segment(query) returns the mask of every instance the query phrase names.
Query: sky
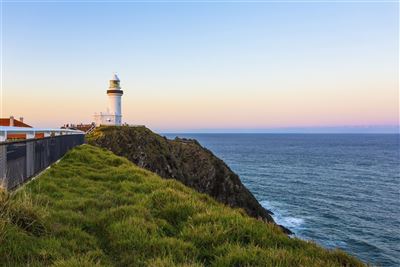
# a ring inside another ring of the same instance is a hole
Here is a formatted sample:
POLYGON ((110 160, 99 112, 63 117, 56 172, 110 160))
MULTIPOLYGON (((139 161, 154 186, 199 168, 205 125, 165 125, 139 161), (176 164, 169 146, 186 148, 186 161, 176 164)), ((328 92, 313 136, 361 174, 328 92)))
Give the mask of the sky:
POLYGON ((160 132, 399 132, 399 4, 395 1, 360 2, 332 1, 315 2, 217 1, 164 2, 160 1, 84 1, 2 1, 1 24, 1 117, 24 117, 26 122, 36 127, 58 127, 66 123, 91 123, 94 112, 106 111, 108 81, 114 72, 118 73, 124 93, 122 100, 123 121, 132 124, 143 125, 160 132))

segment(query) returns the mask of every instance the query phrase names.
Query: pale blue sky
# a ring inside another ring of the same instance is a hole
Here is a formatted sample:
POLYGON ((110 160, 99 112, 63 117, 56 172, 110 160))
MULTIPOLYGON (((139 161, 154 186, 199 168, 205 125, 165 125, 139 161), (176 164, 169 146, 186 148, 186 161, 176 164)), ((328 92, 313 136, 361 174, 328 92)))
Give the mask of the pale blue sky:
POLYGON ((398 3, 304 3, 245 3, 159 3, 110 3, 55 2, 51 3, 3 2, 3 88, 2 115, 25 116, 34 126, 57 126, 69 122, 90 122, 93 112, 105 110, 107 82, 114 70, 119 73, 125 94, 123 100, 124 121, 146 125, 160 131, 179 131, 212 129, 262 129, 288 127, 333 127, 398 125, 398 3))

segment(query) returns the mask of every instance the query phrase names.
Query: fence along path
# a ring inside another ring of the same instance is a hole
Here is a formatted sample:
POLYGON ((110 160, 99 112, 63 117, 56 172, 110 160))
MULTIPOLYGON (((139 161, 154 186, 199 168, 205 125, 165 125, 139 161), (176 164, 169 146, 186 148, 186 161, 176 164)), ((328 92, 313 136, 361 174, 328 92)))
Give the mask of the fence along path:
POLYGON ((39 139, 29 139, 11 142, 0 142, 0 182, 5 185, 7 189, 14 189, 52 164, 62 157, 65 153, 74 147, 84 143, 84 132, 65 135, 52 136, 39 139))

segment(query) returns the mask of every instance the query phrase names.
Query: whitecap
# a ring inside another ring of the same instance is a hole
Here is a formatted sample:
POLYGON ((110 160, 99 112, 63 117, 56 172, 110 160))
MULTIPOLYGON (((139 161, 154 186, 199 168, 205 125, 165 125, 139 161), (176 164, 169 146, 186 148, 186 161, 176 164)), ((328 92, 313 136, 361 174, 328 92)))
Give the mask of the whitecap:
POLYGON ((297 228, 303 225, 304 223, 304 219, 300 218, 290 217, 283 217, 282 219, 283 223, 281 224, 283 224, 290 228, 290 227, 297 228))
POLYGON ((304 218, 299 218, 291 216, 288 215, 288 212, 283 209, 279 209, 279 210, 276 208, 277 204, 271 204, 271 202, 269 201, 263 200, 265 201, 260 201, 260 204, 266 209, 274 213, 273 214, 272 216, 276 223, 280 225, 282 225, 290 229, 291 231, 296 232, 296 229, 297 230, 301 229, 305 222, 304 218))

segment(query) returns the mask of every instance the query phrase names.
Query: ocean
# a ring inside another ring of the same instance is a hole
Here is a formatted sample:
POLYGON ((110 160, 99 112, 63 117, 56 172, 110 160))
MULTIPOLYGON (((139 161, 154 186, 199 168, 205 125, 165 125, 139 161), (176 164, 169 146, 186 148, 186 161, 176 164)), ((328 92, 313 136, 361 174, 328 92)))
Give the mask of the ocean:
POLYGON ((314 241, 325 247, 342 249, 368 263, 379 266, 400 266, 400 135, 392 134, 163 134, 171 139, 176 136, 197 139, 200 143, 226 162, 240 177, 243 183, 265 208, 274 212, 273 216, 276 222, 289 228, 300 238, 314 241))

